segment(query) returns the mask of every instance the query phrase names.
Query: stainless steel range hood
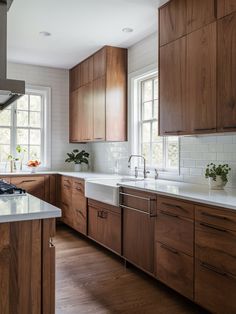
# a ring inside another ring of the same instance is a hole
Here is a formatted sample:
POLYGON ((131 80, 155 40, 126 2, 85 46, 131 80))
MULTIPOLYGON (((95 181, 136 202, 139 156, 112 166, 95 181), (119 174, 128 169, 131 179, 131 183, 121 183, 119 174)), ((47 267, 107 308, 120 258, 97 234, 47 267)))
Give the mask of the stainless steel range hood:
POLYGON ((7 79, 7 12, 12 4, 13 0, 0 0, 0 110, 4 109, 23 95, 25 94, 25 82, 23 81, 7 79))

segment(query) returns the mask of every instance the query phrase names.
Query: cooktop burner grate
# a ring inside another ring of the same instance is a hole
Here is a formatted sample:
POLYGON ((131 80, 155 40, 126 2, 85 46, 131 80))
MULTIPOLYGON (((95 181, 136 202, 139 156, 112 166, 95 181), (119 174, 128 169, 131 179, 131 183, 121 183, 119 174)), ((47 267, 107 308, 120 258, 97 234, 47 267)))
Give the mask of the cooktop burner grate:
POLYGON ((19 194, 24 194, 26 193, 24 189, 18 188, 14 185, 6 182, 7 181, 1 180, 0 181, 0 195, 19 194))

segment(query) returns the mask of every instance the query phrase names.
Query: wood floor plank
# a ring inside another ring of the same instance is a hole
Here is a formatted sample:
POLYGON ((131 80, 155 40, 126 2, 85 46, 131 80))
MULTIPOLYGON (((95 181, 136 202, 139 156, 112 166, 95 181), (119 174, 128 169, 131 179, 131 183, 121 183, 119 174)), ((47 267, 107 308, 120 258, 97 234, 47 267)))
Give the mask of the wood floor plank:
POLYGON ((121 259, 78 234, 65 226, 62 225, 57 228, 57 235, 55 240, 56 248, 56 314, 114 314, 118 313, 127 314, 172 314, 207 313, 200 308, 163 285, 140 271, 132 267, 126 269, 121 259))

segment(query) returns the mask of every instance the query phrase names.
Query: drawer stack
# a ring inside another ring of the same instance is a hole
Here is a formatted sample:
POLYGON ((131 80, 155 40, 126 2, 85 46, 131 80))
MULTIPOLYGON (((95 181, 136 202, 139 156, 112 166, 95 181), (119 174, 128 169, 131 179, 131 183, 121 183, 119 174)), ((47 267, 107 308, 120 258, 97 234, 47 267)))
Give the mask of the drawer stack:
POLYGON ((161 281, 190 299, 193 299, 193 279, 194 249, 193 245, 194 233, 194 205, 177 200, 163 197, 158 197, 157 202, 157 216, 155 226, 155 276, 161 281))
POLYGON ((200 206, 196 206, 195 221, 195 254, 196 258, 195 269, 195 298, 196 302, 216 313, 236 313, 235 290, 236 292, 236 214, 229 211, 209 208, 200 206))

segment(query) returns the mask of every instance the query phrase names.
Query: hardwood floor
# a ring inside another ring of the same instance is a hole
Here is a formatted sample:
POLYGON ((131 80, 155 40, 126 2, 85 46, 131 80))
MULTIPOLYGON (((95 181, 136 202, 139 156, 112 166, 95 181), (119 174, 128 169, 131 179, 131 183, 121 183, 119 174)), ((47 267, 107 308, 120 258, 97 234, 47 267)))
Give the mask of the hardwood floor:
POLYGON ((60 225, 57 229, 57 235, 55 240, 56 248, 56 268, 57 272, 56 277, 56 314, 108 314, 113 313, 134 314, 157 314, 162 313, 169 314, 205 313, 203 310, 155 280, 133 267, 125 268, 124 264, 120 258, 81 236, 64 225, 60 225))

